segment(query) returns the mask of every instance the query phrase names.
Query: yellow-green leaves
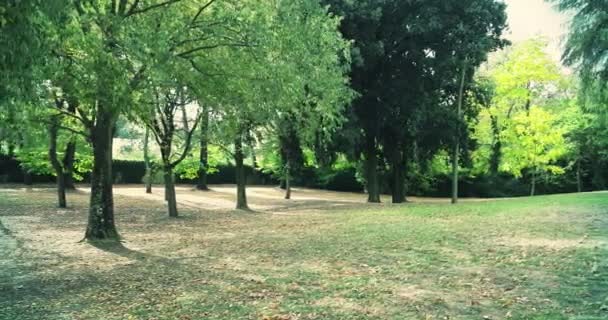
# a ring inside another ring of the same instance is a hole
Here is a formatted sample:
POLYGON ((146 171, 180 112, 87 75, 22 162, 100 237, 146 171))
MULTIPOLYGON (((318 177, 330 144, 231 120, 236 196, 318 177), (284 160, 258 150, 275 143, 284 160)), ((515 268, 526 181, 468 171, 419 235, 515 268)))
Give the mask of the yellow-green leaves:
POLYGON ((537 106, 532 106, 528 112, 522 111, 516 114, 506 128, 502 133, 502 138, 504 143, 503 154, 503 160, 501 164, 501 170, 512 173, 519 178, 522 174, 522 170, 529 169, 540 172, 546 172, 554 174, 559 174, 564 173, 564 169, 556 164, 556 161, 566 154, 567 150, 567 145, 564 137, 565 131, 563 127, 558 126, 557 117, 537 106))

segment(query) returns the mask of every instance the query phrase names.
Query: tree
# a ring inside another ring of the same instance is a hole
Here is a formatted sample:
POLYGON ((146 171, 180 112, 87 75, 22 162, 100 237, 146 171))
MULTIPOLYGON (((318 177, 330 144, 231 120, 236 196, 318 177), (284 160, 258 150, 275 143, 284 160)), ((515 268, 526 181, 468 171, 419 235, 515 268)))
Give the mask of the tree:
POLYGON ((600 103, 599 108, 608 101, 608 61, 605 57, 608 53, 608 3, 604 0, 547 0, 555 4, 559 10, 572 14, 569 33, 562 58, 563 62, 577 69, 581 78, 582 98, 589 101, 584 104, 588 107, 600 103))
POLYGON ((150 102, 145 101, 143 104, 147 106, 140 114, 140 118, 154 137, 160 148, 161 158, 165 187, 165 195, 168 206, 168 212, 170 217, 178 217, 176 195, 174 181, 174 170, 177 165, 186 158, 190 150, 192 136, 197 127, 200 117, 199 113, 192 119, 188 119, 188 114, 184 111, 186 106, 192 102, 188 90, 180 85, 163 80, 162 84, 153 83, 149 84, 150 90, 148 91, 151 98, 150 102), (178 140, 176 134, 178 131, 177 123, 182 122, 182 127, 178 129, 182 131, 184 135, 181 140, 181 144, 177 146, 178 140), (178 112, 182 112, 180 121, 176 121, 178 112), (189 121, 192 121, 192 126, 189 125, 189 121), (180 152, 174 152, 177 148, 180 152))
POLYGON ((209 109, 206 105, 202 105, 201 108, 200 134, 199 145, 200 149, 199 154, 199 168, 197 174, 198 174, 197 189, 200 190, 205 191, 209 190, 207 183, 207 178, 208 172, 210 168, 209 163, 209 156, 208 152, 209 140, 209 128, 210 114, 209 109))
POLYGON ((531 183, 530 194, 533 197, 536 193, 536 182, 539 175, 548 173, 557 174, 562 174, 565 170, 555 162, 567 152, 563 128, 556 126, 556 117, 550 113, 537 106, 531 106, 528 112, 520 112, 515 115, 507 130, 503 131, 503 140, 505 141, 504 154, 504 160, 500 168, 505 171, 513 174, 517 177, 521 177, 523 171, 528 169, 531 183))
POLYGON ((353 105, 355 120, 361 131, 361 142, 369 202, 379 202, 378 172, 380 159, 386 161, 391 172, 393 202, 397 203, 405 201, 405 165, 412 160, 412 149, 432 151, 445 142, 446 137, 428 130, 447 119, 435 115, 448 112, 447 106, 453 106, 464 69, 471 70, 484 60, 486 53, 504 44, 500 38, 506 19, 504 11, 505 5, 495 1, 462 1, 457 4, 440 1, 325 1, 331 5, 331 10, 337 14, 345 16, 341 29, 345 37, 355 40, 352 71, 353 87, 360 95, 353 105))
MULTIPOLYGON (((235 15, 245 12, 235 9, 233 4, 222 2, 222 6, 213 6, 217 1, 122 1, 83 2, 79 1, 71 2, 62 12, 65 18, 62 24, 57 24, 52 30, 62 36, 47 38, 52 39, 59 38, 65 40, 55 44, 55 51, 68 58, 78 71, 75 92, 69 94, 77 96, 80 103, 73 117, 81 122, 93 147, 93 170, 91 176, 91 200, 88 224, 85 239, 118 239, 114 219, 111 166, 112 152, 112 138, 118 116, 129 113, 139 96, 149 72, 176 74, 192 79, 194 74, 204 74, 205 69, 195 62, 197 57, 219 48, 246 46, 243 42, 245 32, 256 27, 247 19, 234 19, 235 15), (208 23, 207 17, 216 18, 225 23, 208 23)), ((241 5, 251 9, 253 5, 248 2, 241 5)), ((219 60, 209 59, 213 64, 219 60)))
POLYGON ((547 42, 541 38, 535 38, 515 45, 489 63, 487 71, 483 71, 478 78, 485 82, 484 86, 493 93, 486 96, 484 106, 481 110, 479 123, 476 129, 475 136, 481 146, 475 153, 474 157, 478 159, 477 165, 488 169, 491 176, 496 177, 500 170, 500 165, 502 161, 504 141, 502 141, 502 133, 510 123, 514 115, 520 112, 527 112, 533 104, 546 108, 553 99, 561 99, 564 79, 557 65, 549 56, 546 51, 547 42))
POLYGON ((258 9, 262 10, 273 19, 261 19, 259 30, 273 30, 271 35, 262 37, 263 41, 256 44, 254 54, 245 50, 230 49, 225 51, 226 61, 242 61, 242 64, 229 64, 222 66, 220 74, 237 75, 223 79, 222 95, 204 99, 208 105, 222 106, 215 111, 216 117, 222 120, 216 133, 216 139, 232 146, 230 152, 233 156, 236 168, 237 194, 237 209, 248 209, 246 194, 246 181, 244 163, 247 153, 246 145, 251 145, 257 131, 271 125, 284 114, 302 115, 302 106, 307 106, 323 119, 316 128, 324 127, 325 135, 329 135, 341 122, 340 113, 352 95, 347 85, 346 72, 350 56, 348 52, 349 44, 336 31, 340 19, 329 15, 326 9, 311 1, 279 1, 275 3, 270 2, 258 5, 258 9))

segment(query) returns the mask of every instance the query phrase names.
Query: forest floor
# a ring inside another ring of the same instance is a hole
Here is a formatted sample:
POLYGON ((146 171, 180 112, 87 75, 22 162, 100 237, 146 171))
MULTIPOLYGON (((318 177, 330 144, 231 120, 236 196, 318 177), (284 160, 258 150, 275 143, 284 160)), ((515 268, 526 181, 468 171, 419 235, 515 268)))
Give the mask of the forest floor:
POLYGON ((48 188, 24 189, 0 184, 0 319, 171 319, 184 320, 207 319, 263 319, 267 320, 334 319, 608 319, 608 193, 604 192, 496 200, 466 200, 453 207, 444 199, 412 199, 412 203, 400 205, 364 203, 364 195, 299 189, 294 191, 294 200, 283 200, 281 191, 274 188, 249 188, 249 200, 254 212, 233 211, 234 193, 231 186, 214 186, 212 192, 202 192, 181 186, 178 191, 180 219, 168 219, 160 188, 152 195, 144 195, 141 186, 120 186, 115 189, 116 219, 123 241, 119 244, 81 242, 86 224, 88 195, 84 189, 68 194, 69 209, 56 209, 54 189, 48 188))

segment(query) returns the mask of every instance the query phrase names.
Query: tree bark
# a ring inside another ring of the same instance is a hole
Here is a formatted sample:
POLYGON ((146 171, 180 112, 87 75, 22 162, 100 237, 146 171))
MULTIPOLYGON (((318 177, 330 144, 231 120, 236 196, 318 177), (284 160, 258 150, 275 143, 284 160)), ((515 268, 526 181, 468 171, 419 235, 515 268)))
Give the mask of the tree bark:
POLYGON ((146 129, 144 139, 144 151, 143 149, 144 156, 145 172, 144 181, 145 185, 146 193, 151 194, 152 192, 152 170, 150 161, 149 150, 149 138, 150 132, 148 127, 146 127, 146 129))
POLYGON ((377 169, 378 163, 377 152, 376 148, 375 139, 368 137, 367 139, 365 151, 365 164, 364 162, 365 169, 368 198, 367 202, 372 203, 380 203, 380 194, 378 180, 378 174, 377 169))
POLYGON ((65 177, 63 168, 57 157, 57 140, 59 125, 57 116, 52 117, 48 132, 49 134, 49 148, 48 153, 49 159, 54 170, 56 175, 57 192, 58 200, 58 207, 63 208, 67 208, 66 196, 65 187, 66 189, 65 177))
POLYGON ((23 182, 26 186, 30 186, 30 188, 33 184, 33 178, 31 173, 26 169, 22 169, 23 175, 23 182))
POLYGON ((491 124, 493 137, 491 153, 490 160, 490 174, 493 176, 497 176, 498 174, 500 164, 501 154, 502 145, 500 135, 500 128, 498 122, 498 118, 495 116, 491 116, 491 124))
POLYGON ((289 200, 290 198, 291 200, 291 191, 290 176, 291 172, 290 171, 290 166, 288 162, 287 165, 285 167, 285 199, 289 200))
POLYGON ((76 146, 76 142, 72 138, 68 143, 66 147, 64 156, 62 161, 63 163, 65 188, 71 190, 75 190, 75 185, 73 176, 76 146))
POLYGON ((536 170, 535 168, 532 172, 531 181, 531 187, 530 196, 535 196, 536 190, 536 170))
POLYGON ((457 124, 456 135, 454 143, 454 147, 452 159, 452 194, 451 203, 455 205, 458 201, 458 192, 459 170, 459 164, 460 142, 460 124, 462 109, 462 105, 466 72, 466 62, 463 62, 463 66, 461 72, 461 76, 459 90, 458 94, 457 111, 457 124))
POLYGON ((177 218, 178 216, 176 197, 174 179, 173 171, 169 163, 165 163, 164 167, 163 165, 164 173, 165 191, 168 208, 169 216, 173 218, 177 218))
POLYGON ((392 170, 393 178, 392 199, 392 203, 403 203, 405 200, 404 175, 403 168, 404 164, 403 153, 401 150, 396 150, 392 158, 392 170))
POLYGON ((202 113, 201 123, 200 128, 201 132, 200 139, 200 155, 199 153, 200 166, 198 172, 198 176, 197 189, 205 191, 209 190, 207 183, 208 157, 208 136, 209 116, 209 112, 207 107, 203 106, 202 113))
POLYGON ((7 152, 7 156, 11 157, 9 158, 14 158, 15 156, 15 146, 12 142, 8 142, 7 152))
MULTIPOLYGON (((64 157, 62 161, 63 165, 64 172, 64 176, 66 189, 75 190, 75 185, 73 176, 76 147, 76 141, 73 136, 68 143, 66 147, 64 157)), ((67 111, 73 114, 77 113, 75 112, 78 105, 78 100, 72 97, 68 99, 67 104, 67 111)))
POLYGON ((246 177, 244 163, 244 156, 242 142, 242 133, 239 133, 235 141, 235 156, 236 172, 237 194, 237 200, 236 209, 250 210, 247 203, 246 190, 246 177))
POLYGON ((113 130, 115 121, 114 114, 100 105, 96 114, 96 123, 91 128, 91 138, 94 162, 91 174, 91 193, 88 223, 85 235, 85 239, 90 240, 119 240, 119 235, 115 226, 114 216, 113 195, 112 186, 113 182, 112 171, 112 146, 113 130))

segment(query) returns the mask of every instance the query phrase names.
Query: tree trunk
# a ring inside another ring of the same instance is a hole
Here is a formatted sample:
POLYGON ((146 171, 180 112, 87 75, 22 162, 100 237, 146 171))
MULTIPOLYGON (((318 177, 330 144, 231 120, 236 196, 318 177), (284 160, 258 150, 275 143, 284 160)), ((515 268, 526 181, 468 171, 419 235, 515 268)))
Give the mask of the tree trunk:
POLYGON ((237 202, 236 209, 250 210, 247 203, 246 192, 246 177, 245 170, 243 162, 244 160, 244 156, 242 142, 242 135, 240 132, 235 140, 235 156, 236 172, 237 194, 237 202))
MULTIPOLYGON (((63 165, 66 189, 75 190, 75 185, 73 176, 76 147, 76 141, 73 136, 68 143, 66 147, 64 157, 62 161, 63 165)), ((76 109, 78 105, 78 101, 74 98, 70 98, 67 102, 67 111, 73 114, 76 114, 76 109)))
POLYGON ((400 150, 396 150, 392 158, 392 170, 393 178, 392 199, 392 203, 402 203, 405 201, 404 178, 403 166, 404 166, 403 152, 400 150))
POLYGON ((76 146, 76 142, 72 138, 68 143, 66 147, 64 157, 62 161, 63 163, 65 186, 66 189, 75 190, 75 185, 73 177, 76 146))
POLYGON ((165 191, 168 208, 169 217, 175 218, 178 217, 175 188, 173 171, 168 162, 163 167, 164 171, 164 175, 165 191))
POLYGON ((15 156, 15 146, 12 142, 8 142, 7 152, 7 156, 10 158, 14 158, 15 156))
POLYGON ((207 184, 208 156, 208 136, 209 116, 209 112, 207 107, 203 106, 202 116, 201 121, 200 128, 201 132, 200 139, 200 166, 198 172, 198 176, 197 189, 205 191, 209 189, 207 184))
POLYGON ((291 193, 290 174, 291 174, 290 169, 289 163, 287 163, 287 164, 285 167, 285 199, 291 199, 291 193))
POLYGON ((59 120, 56 116, 52 117, 48 132, 49 134, 49 148, 48 153, 49 159, 54 170, 56 175, 57 190, 58 202, 58 207, 63 208, 67 208, 66 196, 65 187, 66 189, 65 177, 63 168, 57 157, 57 140, 59 125, 59 120))
POLYGON ((451 203, 455 205, 458 201, 458 192, 459 170, 460 137, 460 123, 462 110, 462 106, 466 73, 466 62, 463 62, 463 66, 461 72, 461 76, 459 90, 458 94, 457 111, 457 126, 452 159, 452 194, 451 203))
POLYGON ((378 181, 378 174, 377 170, 378 162, 376 151, 376 146, 374 138, 366 138, 367 141, 365 151, 365 164, 364 162, 365 169, 368 198, 367 202, 372 203, 380 203, 380 193, 378 181))
POLYGON ((577 192, 581 193, 583 189, 582 180, 581 163, 581 159, 578 159, 577 162, 576 178, 577 180, 577 192))
POLYGON ((33 179, 32 175, 26 168, 22 169, 23 175, 23 182, 26 186, 30 186, 30 188, 33 184, 33 179))
POLYGON ((491 153, 490 160, 490 174, 493 176, 497 176, 498 174, 500 164, 502 143, 501 144, 500 132, 500 128, 498 122, 497 116, 491 116, 491 124, 493 137, 491 153))
POLYGON ((91 139, 93 150, 93 169, 91 173, 91 192, 88 223, 85 235, 85 239, 92 240, 119 240, 119 235, 115 227, 112 184, 113 183, 112 170, 112 145, 113 129, 115 121, 114 115, 100 105, 98 108, 96 116, 96 123, 91 129, 91 139))
POLYGON ((531 181, 531 187, 530 196, 535 196, 536 182, 536 170, 535 168, 532 172, 531 181))
POLYGON ((144 181, 145 185, 146 193, 151 194, 152 192, 152 170, 150 161, 149 150, 149 138, 150 132, 148 127, 146 127, 146 129, 144 139, 144 151, 143 149, 144 156, 145 172, 144 181))

